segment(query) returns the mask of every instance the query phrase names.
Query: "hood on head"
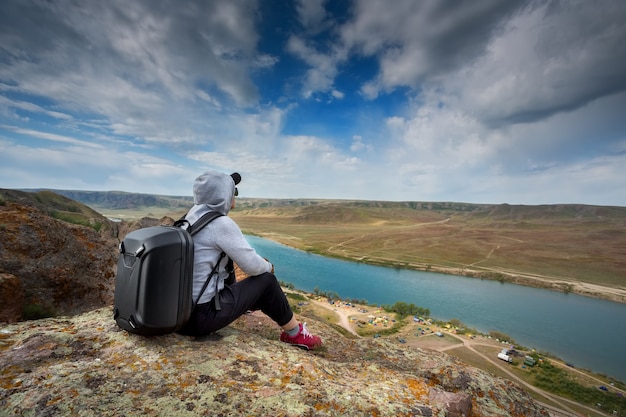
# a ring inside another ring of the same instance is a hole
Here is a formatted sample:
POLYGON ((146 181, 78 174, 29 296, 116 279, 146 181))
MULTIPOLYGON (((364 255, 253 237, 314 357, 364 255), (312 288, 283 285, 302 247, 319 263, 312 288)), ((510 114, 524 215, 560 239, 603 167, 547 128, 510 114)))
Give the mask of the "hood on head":
POLYGON ((230 209, 232 200, 235 194, 235 185, 241 181, 241 177, 237 172, 230 175, 215 171, 207 171, 196 178, 193 187, 194 204, 199 205, 207 205, 213 211, 219 212, 224 215, 228 214, 230 209))

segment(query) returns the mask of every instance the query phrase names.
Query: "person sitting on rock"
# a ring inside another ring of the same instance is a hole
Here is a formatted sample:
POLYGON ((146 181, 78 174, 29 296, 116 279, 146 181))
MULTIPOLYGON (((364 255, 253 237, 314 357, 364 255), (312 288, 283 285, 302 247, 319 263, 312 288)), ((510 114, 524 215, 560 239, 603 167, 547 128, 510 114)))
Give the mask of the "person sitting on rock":
POLYGON ((238 194, 237 186, 241 180, 240 174, 236 173, 229 175, 214 171, 208 171, 196 178, 193 187, 194 205, 184 218, 192 225, 205 214, 212 211, 222 214, 194 235, 193 301, 198 300, 187 324, 182 328, 181 333, 196 336, 204 336, 223 328, 249 310, 260 310, 277 323, 283 330, 280 336, 281 341, 306 349, 312 349, 322 345, 321 337, 310 334, 305 324, 299 323, 292 312, 287 299, 274 274, 274 265, 257 254, 244 237, 238 225, 227 215, 235 206, 235 198, 238 194), (232 260, 250 277, 237 282, 232 271, 232 260), (205 286, 207 278, 217 263, 217 271, 205 286))

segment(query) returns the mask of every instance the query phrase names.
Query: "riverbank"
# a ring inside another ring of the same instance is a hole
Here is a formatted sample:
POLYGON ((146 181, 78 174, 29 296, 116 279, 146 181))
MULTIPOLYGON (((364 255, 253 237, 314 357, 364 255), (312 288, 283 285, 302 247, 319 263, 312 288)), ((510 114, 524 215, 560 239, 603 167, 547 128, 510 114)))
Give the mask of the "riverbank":
MULTIPOLYGON (((604 286, 592 283, 565 279, 546 275, 524 273, 507 269, 487 268, 479 268, 468 265, 463 265, 456 267, 444 266, 433 263, 425 264, 413 262, 408 263, 393 259, 367 256, 347 256, 337 252, 329 251, 314 251, 319 255, 348 261, 392 268, 432 272, 453 275, 504 282, 536 288, 556 291, 564 293, 570 293, 620 303, 626 304, 626 288, 619 288, 604 286)), ((300 238, 272 233, 256 233, 251 234, 288 246, 294 249, 302 250, 302 243, 300 238)))
POLYGON ((504 282, 536 288, 545 289, 566 293, 570 293, 621 303, 626 303, 626 289, 622 288, 613 288, 585 282, 561 279, 562 278, 516 272, 502 269, 489 268, 488 270, 483 269, 461 268, 454 268, 430 264, 428 266, 416 264, 408 264, 397 262, 390 260, 382 262, 343 257, 342 259, 350 261, 362 262, 374 265, 385 266, 395 268, 402 268, 455 275, 481 279, 486 279, 504 282))

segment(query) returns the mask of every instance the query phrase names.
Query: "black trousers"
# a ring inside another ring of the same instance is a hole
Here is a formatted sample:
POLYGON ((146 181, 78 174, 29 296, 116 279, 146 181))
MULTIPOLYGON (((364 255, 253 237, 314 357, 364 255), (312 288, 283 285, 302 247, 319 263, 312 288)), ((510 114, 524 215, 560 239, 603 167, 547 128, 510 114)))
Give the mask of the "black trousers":
POLYGON ((226 285, 222 291, 218 294, 221 310, 215 310, 215 300, 197 305, 192 314, 188 323, 180 332, 187 335, 200 336, 206 335, 216 331, 228 325, 249 310, 260 310, 281 326, 285 325, 292 319, 293 315, 287 299, 274 274, 266 273, 250 277, 231 285, 226 285))

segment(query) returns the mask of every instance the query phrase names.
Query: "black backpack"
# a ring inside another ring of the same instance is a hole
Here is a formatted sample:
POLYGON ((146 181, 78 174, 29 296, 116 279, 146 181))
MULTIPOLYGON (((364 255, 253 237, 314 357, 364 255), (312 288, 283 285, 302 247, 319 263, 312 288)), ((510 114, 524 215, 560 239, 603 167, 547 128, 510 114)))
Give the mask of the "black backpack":
POLYGON ((194 253, 194 246, 192 236, 221 214, 209 211, 192 225, 183 217, 171 226, 156 226, 139 229, 126 235, 120 244, 114 295, 114 319, 119 327, 131 333, 147 336, 167 334, 180 330, 189 319, 191 312, 206 289, 211 278, 225 254, 221 255, 207 279, 200 294, 196 300, 192 300, 194 253), (189 225, 186 230, 181 226, 189 225))

